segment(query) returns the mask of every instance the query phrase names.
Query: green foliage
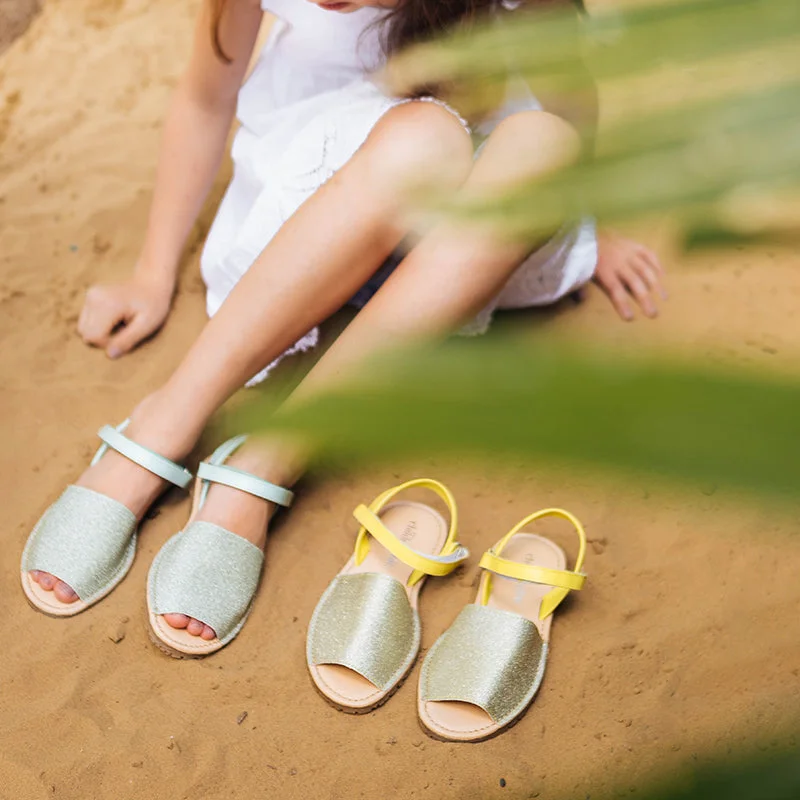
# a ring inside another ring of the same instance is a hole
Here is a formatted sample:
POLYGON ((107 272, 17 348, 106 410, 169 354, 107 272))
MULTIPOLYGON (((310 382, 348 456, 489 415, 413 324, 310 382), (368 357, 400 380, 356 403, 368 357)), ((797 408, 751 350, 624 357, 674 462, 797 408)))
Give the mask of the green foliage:
POLYGON ((738 54, 750 55, 760 47, 796 42, 800 13, 795 0, 691 0, 687 2, 640 3, 623 11, 593 11, 577 28, 575 15, 568 10, 557 12, 531 11, 524 17, 517 12, 507 18, 419 48, 402 60, 401 71, 410 83, 423 75, 427 81, 439 79, 506 80, 509 67, 535 79, 580 79, 585 66, 598 81, 639 75, 667 64, 678 66, 738 54))
POLYGON ((523 186, 498 202, 454 208, 458 213, 488 221, 512 235, 534 241, 567 215, 585 212, 612 223, 654 213, 678 212, 687 230, 687 242, 697 240, 693 230, 715 228, 723 235, 740 236, 737 217, 747 224, 751 206, 767 192, 800 185, 800 85, 797 81, 796 55, 800 50, 800 4, 793 0, 708 0, 681 4, 645 5, 626 12, 591 16, 582 34, 570 12, 510 16, 506 21, 419 48, 404 56, 392 67, 395 84, 404 87, 423 81, 442 80, 467 87, 458 94, 469 99, 473 115, 487 110, 507 80, 510 70, 525 77, 538 95, 567 94, 585 89, 587 72, 599 81, 608 82, 689 68, 720 58, 750 59, 752 87, 728 90, 723 96, 674 103, 665 110, 630 108, 601 130, 596 156, 546 180, 523 186))
POLYGON ((485 341, 460 341, 387 359, 364 371, 364 377, 274 419, 259 404, 243 411, 245 427, 252 430, 276 426, 305 434, 320 444, 320 457, 346 463, 392 459, 400 456, 446 454, 535 461, 559 460, 612 467, 632 474, 647 472, 688 482, 734 486, 760 492, 800 495, 800 464, 795 447, 800 438, 800 381, 783 381, 757 373, 732 374, 653 360, 636 360, 604 352, 557 348, 534 348, 531 344, 497 336, 485 341))
MULTIPOLYGON (((800 754, 796 749, 783 752, 751 752, 721 759, 700 769, 679 773, 677 778, 671 775, 663 782, 641 795, 649 800, 797 800, 800 796, 800 754)), ((619 797, 622 793, 613 796, 619 797)))
POLYGON ((603 152, 593 160, 559 172, 545 181, 529 184, 489 204, 460 205, 460 213, 488 222, 512 234, 533 239, 558 226, 559 220, 589 210, 602 223, 613 223, 638 217, 677 211, 688 227, 702 226, 715 217, 722 203, 734 204, 739 197, 746 205, 748 191, 756 196, 770 187, 784 188, 800 178, 800 83, 739 97, 734 106, 727 101, 701 104, 648 116, 626 126, 613 129, 603 136, 603 152))

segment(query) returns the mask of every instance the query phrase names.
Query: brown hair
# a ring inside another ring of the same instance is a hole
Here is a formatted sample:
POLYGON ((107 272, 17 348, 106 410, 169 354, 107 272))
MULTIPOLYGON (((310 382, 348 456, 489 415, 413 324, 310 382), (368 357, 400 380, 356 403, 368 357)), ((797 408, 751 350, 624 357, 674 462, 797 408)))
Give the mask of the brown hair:
POLYGON ((460 27, 467 27, 483 16, 497 5, 497 0, 401 0, 400 4, 391 11, 383 23, 383 46, 388 57, 411 45, 423 42, 438 35, 452 31, 460 27))
MULTIPOLYGON (((387 56, 391 56, 408 46, 418 43, 463 26, 468 26, 501 4, 499 0, 401 0, 400 4, 392 10, 384 21, 383 44, 387 56)), ((212 45, 217 56, 226 63, 232 62, 222 47, 220 32, 222 18, 228 0, 212 0, 212 45)), ((522 5, 552 5, 561 2, 571 2, 584 11, 583 0, 523 0, 522 5)))
MULTIPOLYGON (((506 4, 499 0, 401 0, 382 21, 383 28, 382 35, 383 50, 388 58, 408 47, 458 31, 469 31, 474 24, 486 19, 490 13, 505 10, 506 4)), ((433 96, 448 99, 457 105, 458 87, 456 83, 428 83, 405 88, 406 96, 411 97, 433 96)), ((564 6, 576 6, 583 12, 583 0, 515 0, 508 8, 542 8, 564 6)))

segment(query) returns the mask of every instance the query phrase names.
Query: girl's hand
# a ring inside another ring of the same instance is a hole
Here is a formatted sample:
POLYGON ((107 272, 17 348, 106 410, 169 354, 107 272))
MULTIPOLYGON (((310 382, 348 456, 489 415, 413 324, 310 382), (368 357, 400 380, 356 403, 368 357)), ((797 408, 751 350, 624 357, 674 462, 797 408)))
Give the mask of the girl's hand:
POLYGON ((635 300, 648 318, 658 317, 658 309, 655 298, 663 300, 667 299, 667 294, 662 284, 664 271, 657 256, 649 249, 640 244, 610 232, 601 232, 598 236, 598 262, 594 277, 595 281, 610 299, 613 306, 623 320, 632 321, 634 316, 631 300, 635 300))
POLYGON ((105 350, 108 357, 114 359, 124 355, 161 328, 169 314, 173 290, 171 286, 138 278, 134 278, 122 284, 93 286, 87 292, 85 302, 78 321, 78 331, 85 343, 105 350))

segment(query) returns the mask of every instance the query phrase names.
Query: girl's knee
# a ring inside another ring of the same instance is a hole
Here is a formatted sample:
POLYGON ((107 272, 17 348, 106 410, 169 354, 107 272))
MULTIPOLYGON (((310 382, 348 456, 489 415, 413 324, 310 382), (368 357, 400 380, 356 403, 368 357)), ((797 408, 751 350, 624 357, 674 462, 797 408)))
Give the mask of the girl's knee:
POLYGON ((389 176, 404 181, 410 179, 423 183, 460 185, 468 175, 473 162, 473 147, 469 134, 460 120, 450 111, 435 102, 411 101, 389 110, 376 125, 366 143, 365 150, 389 176))
POLYGON ((576 162, 580 158, 582 147, 581 137, 573 126, 559 116, 543 111, 527 111, 514 114, 501 121, 488 139, 485 150, 497 154, 505 154, 506 158, 515 161, 518 170, 523 173, 562 168, 576 162))

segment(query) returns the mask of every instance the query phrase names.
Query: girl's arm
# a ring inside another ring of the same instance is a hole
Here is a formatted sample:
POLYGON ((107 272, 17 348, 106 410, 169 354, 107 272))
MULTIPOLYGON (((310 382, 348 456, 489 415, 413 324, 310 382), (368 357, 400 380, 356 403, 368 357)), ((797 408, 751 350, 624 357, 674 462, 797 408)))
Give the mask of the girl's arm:
POLYGON ((212 43, 212 0, 205 0, 196 28, 193 50, 188 68, 175 91, 166 120, 153 198, 143 248, 131 278, 122 284, 91 287, 78 322, 78 331, 86 343, 105 349, 109 357, 115 358, 127 352, 160 328, 168 316, 176 283, 180 257, 187 238, 207 196, 224 155, 228 135, 235 112, 237 97, 253 51, 263 14, 258 0, 228 0, 221 23, 220 42, 231 63, 226 63, 215 54, 212 43))
MULTIPOLYGON (((593 280, 608 297, 620 317, 627 322, 635 319, 634 304, 649 318, 657 317, 659 301, 668 299, 664 284, 664 270, 657 255, 651 250, 637 242, 610 231, 598 232, 598 261, 593 280)), ((596 83, 588 70, 584 68, 572 91, 567 94, 549 94, 540 87, 535 87, 535 80, 529 80, 533 92, 547 110, 566 120, 581 134, 585 157, 592 158, 599 121, 599 99, 596 83)), ((551 0, 551 4, 574 8, 578 3, 574 0, 551 0)))

